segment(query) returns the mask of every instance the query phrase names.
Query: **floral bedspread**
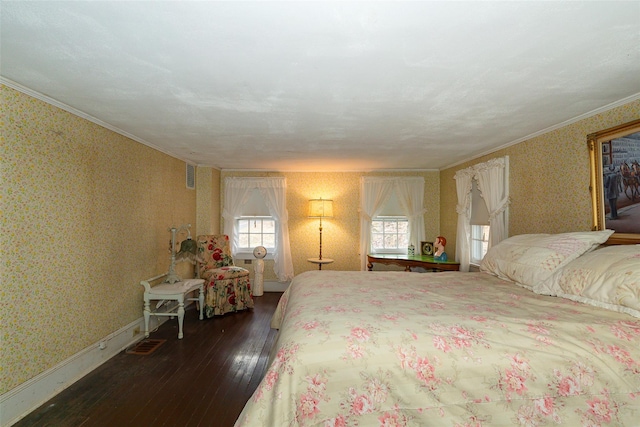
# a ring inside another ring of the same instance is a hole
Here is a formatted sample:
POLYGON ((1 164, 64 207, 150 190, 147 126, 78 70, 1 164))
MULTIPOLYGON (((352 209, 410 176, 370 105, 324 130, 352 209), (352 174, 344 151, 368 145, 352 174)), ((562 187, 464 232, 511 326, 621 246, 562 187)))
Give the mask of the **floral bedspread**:
POLYGON ((296 277, 281 299, 271 325, 280 329, 268 372, 236 422, 236 426, 527 426, 640 426, 640 319, 564 299, 539 295, 484 273, 429 273, 309 271, 296 277))

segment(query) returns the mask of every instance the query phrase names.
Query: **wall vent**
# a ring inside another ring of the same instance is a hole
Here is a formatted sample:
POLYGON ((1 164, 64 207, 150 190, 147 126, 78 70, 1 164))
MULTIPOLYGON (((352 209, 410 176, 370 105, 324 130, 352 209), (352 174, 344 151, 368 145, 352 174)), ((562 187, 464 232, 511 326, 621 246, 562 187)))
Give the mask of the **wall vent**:
POLYGON ((195 189, 195 166, 187 163, 186 166, 186 187, 189 189, 195 189))

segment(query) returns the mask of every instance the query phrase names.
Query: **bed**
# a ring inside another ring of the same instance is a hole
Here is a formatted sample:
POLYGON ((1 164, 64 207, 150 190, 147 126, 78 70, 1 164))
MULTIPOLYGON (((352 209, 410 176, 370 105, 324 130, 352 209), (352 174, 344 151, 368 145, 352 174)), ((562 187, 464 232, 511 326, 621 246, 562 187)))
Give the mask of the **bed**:
POLYGON ((311 271, 296 276, 282 297, 271 322, 279 331, 266 374, 236 422, 236 426, 538 426, 561 424, 575 426, 640 426, 640 245, 598 247, 609 235, 602 232, 514 236, 491 249, 477 273, 446 272, 438 273, 311 271))

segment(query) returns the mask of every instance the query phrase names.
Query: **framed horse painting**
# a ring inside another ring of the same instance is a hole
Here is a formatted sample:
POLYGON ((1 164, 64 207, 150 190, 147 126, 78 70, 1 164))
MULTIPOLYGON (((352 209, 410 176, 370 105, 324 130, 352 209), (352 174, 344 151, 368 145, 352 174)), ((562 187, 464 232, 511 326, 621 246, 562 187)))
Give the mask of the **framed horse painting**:
POLYGON ((592 198, 593 212, 593 230, 611 229, 615 231, 607 243, 640 243, 640 119, 631 122, 591 134, 587 137, 590 156, 590 190, 592 198))

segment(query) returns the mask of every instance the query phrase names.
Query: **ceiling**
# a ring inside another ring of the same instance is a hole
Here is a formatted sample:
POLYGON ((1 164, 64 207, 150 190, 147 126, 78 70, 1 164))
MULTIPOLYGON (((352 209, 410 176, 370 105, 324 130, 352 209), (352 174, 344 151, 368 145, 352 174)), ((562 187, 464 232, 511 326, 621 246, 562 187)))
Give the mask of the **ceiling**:
POLYGON ((329 171, 395 169, 441 169, 624 102, 640 98, 640 1, 596 1, 522 2, 384 2, 362 1, 318 2, 110 1, 2 1, 0 5, 0 74, 4 83, 45 99, 150 146, 191 163, 223 169, 253 169, 291 171, 329 171))

